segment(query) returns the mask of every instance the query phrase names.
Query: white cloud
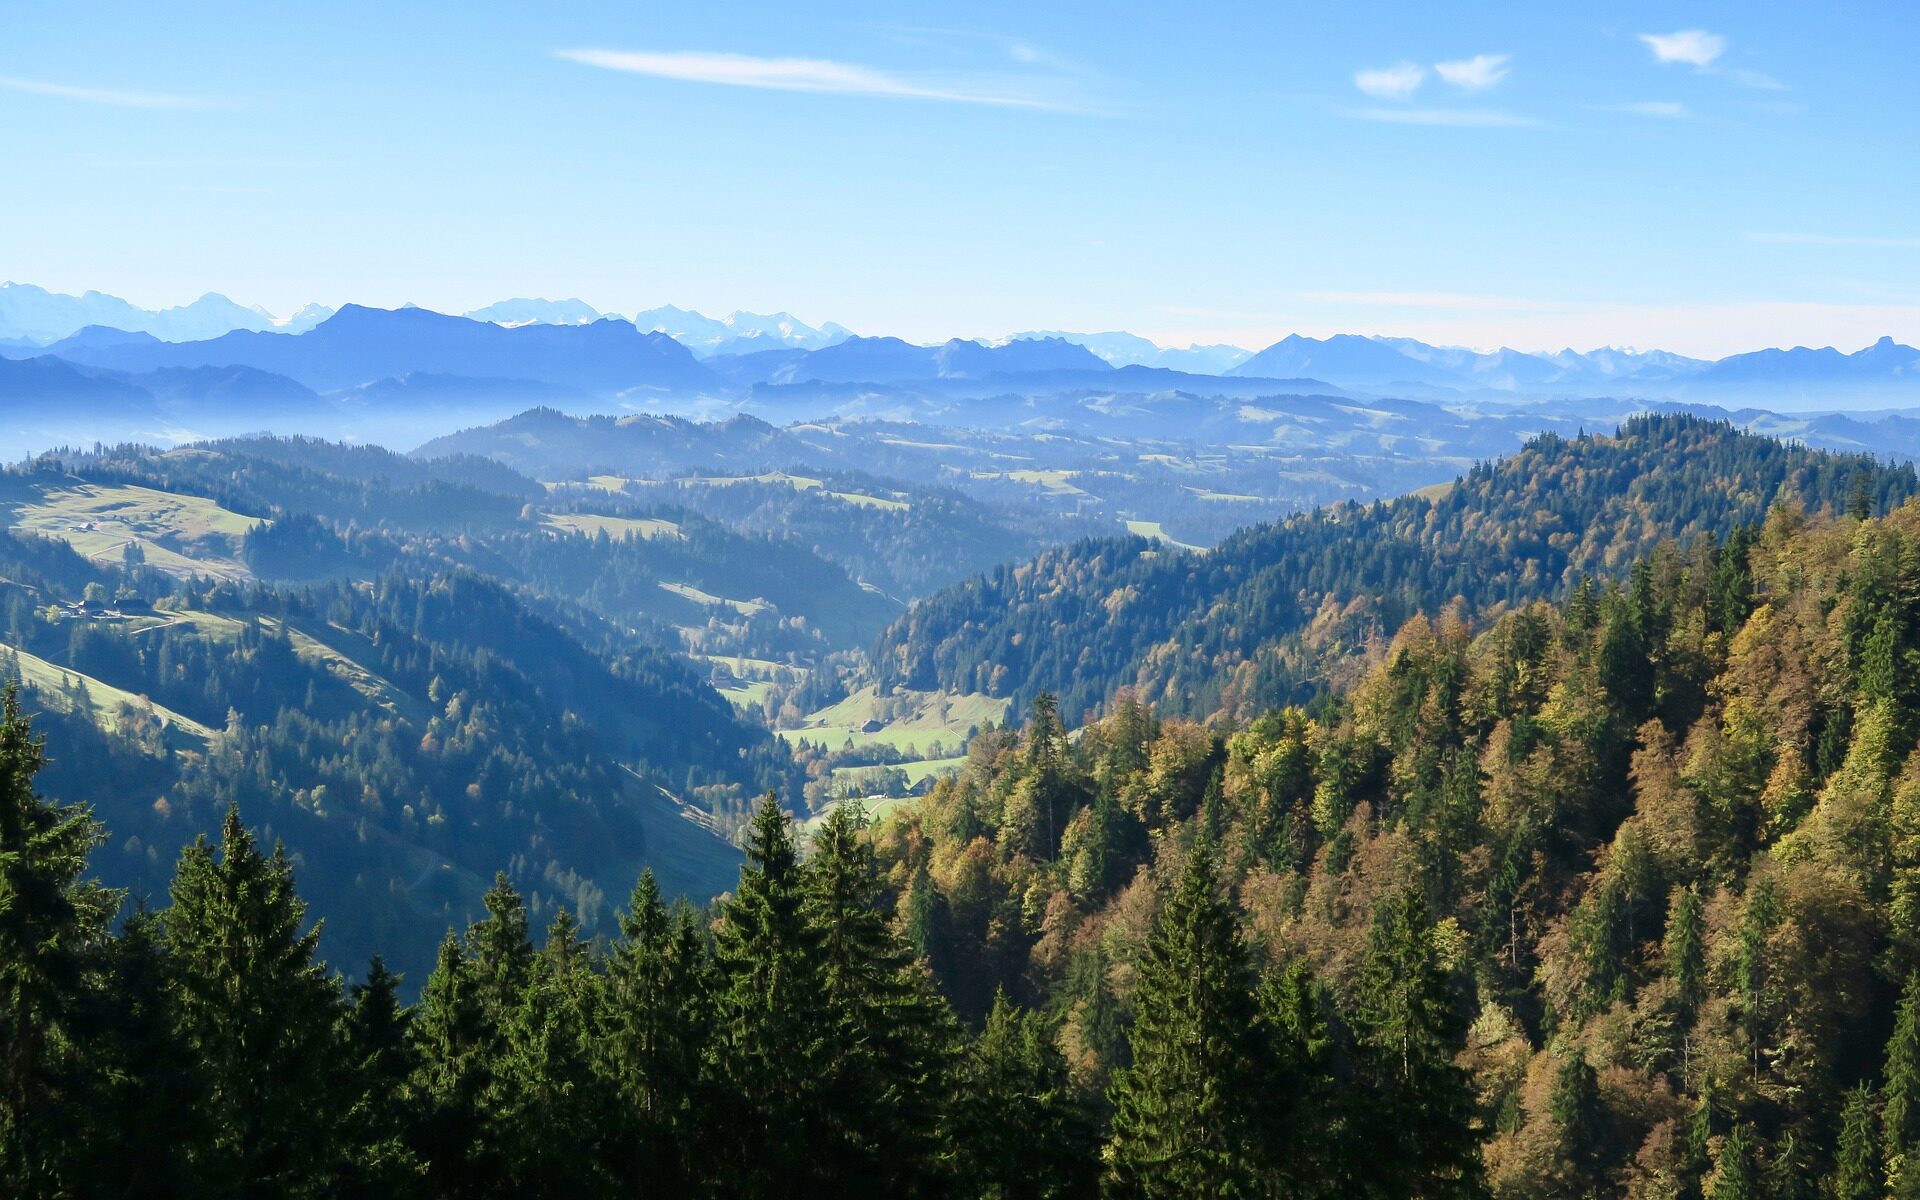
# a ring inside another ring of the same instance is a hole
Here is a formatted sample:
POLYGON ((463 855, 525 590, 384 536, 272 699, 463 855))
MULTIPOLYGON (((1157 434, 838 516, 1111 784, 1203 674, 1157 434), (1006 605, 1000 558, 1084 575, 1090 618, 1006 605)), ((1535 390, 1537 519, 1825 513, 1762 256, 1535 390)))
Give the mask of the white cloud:
POLYGON ((176 95, 130 92, 84 87, 7 77, 0 77, 0 88, 19 92, 87 103, 132 108, 161 109, 191 109, 208 107, 204 101, 176 95))
POLYGON ((1726 46, 1724 37, 1701 30, 1686 30, 1668 34, 1642 34, 1639 39, 1649 46, 1658 62, 1686 64, 1701 68, 1709 67, 1724 53, 1726 46))
POLYGON ((1346 111, 1344 115, 1356 120, 1442 127, 1536 127, 1540 122, 1532 118, 1497 109, 1433 108, 1369 108, 1346 111))
POLYGON ((860 65, 818 59, 758 57, 738 54, 687 51, 663 52, 581 49, 556 52, 560 58, 594 67, 675 80, 771 90, 925 100, 1060 111, 1065 106, 984 88, 939 85, 860 65))
POLYGON ((1648 117, 1679 120, 1693 119, 1695 115, 1685 104, 1673 101, 1639 101, 1613 105, 1601 106, 1603 111, 1618 112, 1648 117))
POLYGON ((1391 67, 1359 70, 1354 77, 1355 86, 1364 93, 1381 99, 1404 99, 1412 95, 1423 82, 1426 72, 1419 66, 1409 62, 1402 62, 1391 67))
POLYGON ((1434 69, 1443 81, 1450 85, 1466 90, 1481 90, 1493 87, 1505 79, 1509 72, 1510 56, 1505 54, 1481 54, 1468 59, 1436 63, 1434 69))

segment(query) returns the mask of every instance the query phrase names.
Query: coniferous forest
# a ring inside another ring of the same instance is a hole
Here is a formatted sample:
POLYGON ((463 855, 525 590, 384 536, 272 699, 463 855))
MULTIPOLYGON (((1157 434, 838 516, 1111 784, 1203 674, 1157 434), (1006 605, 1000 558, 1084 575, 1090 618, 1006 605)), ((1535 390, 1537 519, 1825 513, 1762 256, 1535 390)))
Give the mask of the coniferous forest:
POLYGON ((1617 577, 1580 580, 1558 600, 1420 613, 1369 647, 1355 682, 1252 718, 1163 718, 1125 692, 1071 736, 1051 695, 1034 699, 1021 727, 983 731, 960 772, 871 824, 846 805, 803 832, 770 796, 752 817, 737 886, 706 909, 672 903, 643 875, 611 931, 588 937, 565 907, 538 928, 504 875, 485 898, 485 917, 446 939, 427 978, 401 981, 381 964, 322 964, 288 851, 256 842, 241 811, 179 857, 165 903, 135 908, 88 880, 103 830, 85 807, 42 800, 33 781, 47 751, 10 698, 0 737, 0 1170, 16 1195, 770 1196, 774 1195, 1839 1198, 1920 1195, 1920 504, 1885 512, 1864 486, 1839 510, 1776 502, 1757 523, 1654 546, 1617 577))

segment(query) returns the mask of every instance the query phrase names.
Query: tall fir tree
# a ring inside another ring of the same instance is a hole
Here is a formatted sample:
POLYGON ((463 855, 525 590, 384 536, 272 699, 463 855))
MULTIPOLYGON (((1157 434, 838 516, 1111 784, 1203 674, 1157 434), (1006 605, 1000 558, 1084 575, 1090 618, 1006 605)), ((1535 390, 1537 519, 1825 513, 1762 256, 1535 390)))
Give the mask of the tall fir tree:
POLYGON ((830 1099, 823 1093, 832 1070, 831 1011, 825 1003, 819 934, 807 918, 806 882, 787 816, 769 792, 758 807, 747 832, 747 857, 734 895, 721 905, 715 935, 717 979, 712 1060, 714 1094, 727 1102, 719 1118, 732 1135, 717 1147, 715 1163, 722 1191, 744 1194, 826 1195, 837 1185, 820 1154, 821 1114, 830 1099))
POLYGON ((204 837, 182 853, 171 889, 172 904, 161 916, 170 964, 169 986, 177 1038, 194 1061, 202 1094, 196 1106, 200 1129, 191 1153, 191 1172, 209 1194, 299 1196, 326 1194, 343 1171, 338 1136, 346 1092, 337 1022, 341 1006, 339 987, 315 957, 319 928, 302 930, 306 905, 295 895, 292 867, 278 846, 271 856, 260 853, 235 808, 227 810, 218 854, 204 837))
POLYGON ((1255 1197, 1271 1190, 1277 1165, 1269 1154, 1276 1131, 1264 1127, 1263 1104, 1278 1092, 1253 995, 1250 962, 1231 907, 1219 896, 1211 848, 1203 838, 1191 849, 1177 885, 1153 923, 1145 953, 1137 967, 1130 1066, 1117 1074, 1109 1093, 1114 1109, 1102 1192, 1109 1197, 1255 1197))
POLYGON ((1355 1019, 1369 1122, 1379 1133, 1375 1151, 1361 1167, 1360 1189, 1369 1196, 1478 1197, 1484 1193, 1480 1155, 1480 1137, 1470 1079, 1453 1061, 1464 1040, 1465 1023, 1456 1009, 1452 985, 1435 946, 1423 898, 1411 887, 1386 898, 1375 909, 1360 975, 1355 1019))
POLYGON ((1884 1081, 1881 1089, 1883 1138, 1882 1145, 1890 1191, 1895 1189, 1902 1176, 1912 1171, 1916 1147, 1920 1145, 1920 971, 1909 977, 1895 1013, 1894 1026, 1885 1051, 1884 1081))
POLYGON ((63 1163, 73 1142, 70 1135, 86 1067, 81 1054, 89 1032, 79 1027, 91 964, 99 953, 116 897, 81 879, 91 849, 103 839, 103 830, 85 808, 48 803, 34 791, 34 778, 45 763, 44 746, 19 708, 17 691, 10 683, 0 695, 0 1175, 19 1196, 55 1195, 62 1191, 63 1163))
POLYGON ((905 940, 879 909, 880 883, 858 806, 837 806, 816 834, 807 868, 808 920, 818 934, 822 996, 831 1014, 832 1082, 822 1116, 829 1124, 825 1149, 838 1160, 832 1169, 847 1196, 935 1195, 951 1177, 952 1150, 945 1108, 952 1091, 953 1049, 958 1035, 950 1013, 905 940))
POLYGON ((349 1160, 339 1194, 354 1197, 389 1197, 401 1200, 416 1193, 424 1168, 412 1143, 420 1099, 411 1090, 418 1059, 410 1033, 412 1014, 399 1000, 400 981, 377 955, 370 962, 366 978, 349 989, 350 1006, 343 1019, 343 1041, 348 1061, 350 1100, 342 1131, 349 1160))
POLYGON ((1874 1093, 1864 1082, 1848 1092, 1842 1112, 1834 1159, 1834 1170, 1828 1181, 1828 1191, 1833 1200, 1873 1200, 1882 1194, 1883 1170, 1874 1093))
POLYGON ((983 1031, 972 1046, 965 1069, 960 1171, 968 1194, 983 1200, 1092 1200, 1099 1188, 1099 1140, 1094 1114, 1069 1079, 1066 1063, 1053 1039, 1052 1028, 1037 1014, 1020 1011, 999 991, 983 1031))
POLYGON ((714 1134, 705 1110, 699 1066, 710 1036, 708 973, 704 945, 692 911, 684 905, 669 909, 650 869, 637 881, 606 969, 605 1034, 601 1043, 602 1073, 614 1081, 619 1116, 610 1143, 616 1174, 632 1188, 651 1187, 668 1194, 690 1194, 698 1167, 706 1159, 705 1140, 714 1134))

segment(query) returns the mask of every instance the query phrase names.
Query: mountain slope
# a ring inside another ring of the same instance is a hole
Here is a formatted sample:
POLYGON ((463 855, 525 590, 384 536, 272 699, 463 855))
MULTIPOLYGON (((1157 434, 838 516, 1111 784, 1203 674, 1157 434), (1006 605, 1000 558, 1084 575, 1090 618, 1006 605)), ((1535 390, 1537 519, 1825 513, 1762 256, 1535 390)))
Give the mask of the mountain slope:
POLYGON ((1030 563, 1007 566, 919 602, 880 639, 873 657, 881 686, 1007 696, 1023 704, 1043 690, 1059 696, 1063 714, 1082 715, 1128 684, 1176 712, 1263 706, 1312 692, 1328 657, 1355 652, 1377 625, 1391 628, 1415 611, 1436 611, 1461 596, 1474 611, 1555 594, 1584 572, 1605 575, 1662 539, 1719 535, 1760 520, 1773 502, 1795 497, 1814 509, 1845 505, 1857 478, 1867 480, 1878 507, 1896 505, 1920 489, 1912 467, 1885 468, 1871 457, 1814 452, 1686 416, 1659 416, 1630 420, 1615 437, 1541 437, 1511 457, 1478 468, 1436 495, 1417 495, 1371 506, 1339 505, 1244 531, 1204 554, 1178 552, 1139 539, 1101 539, 1045 553, 1030 563))
POLYGON ((309 332, 297 336, 240 331, 207 341, 172 344, 120 344, 77 349, 68 356, 74 361, 129 371, 198 366, 248 366, 290 377, 320 392, 351 388, 382 378, 412 373, 532 380, 610 395, 635 388, 698 389, 715 381, 684 347, 662 333, 641 333, 627 322, 604 320, 585 325, 525 325, 513 328, 415 309, 383 310, 349 305, 309 332))

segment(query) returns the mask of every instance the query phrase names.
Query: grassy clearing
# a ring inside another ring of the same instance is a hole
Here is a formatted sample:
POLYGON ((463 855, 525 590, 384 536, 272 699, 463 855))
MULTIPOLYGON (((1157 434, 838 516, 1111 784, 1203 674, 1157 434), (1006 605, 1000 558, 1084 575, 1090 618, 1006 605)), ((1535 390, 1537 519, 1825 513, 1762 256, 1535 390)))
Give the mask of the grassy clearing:
POLYGON ((662 589, 705 606, 728 606, 744 615, 753 615, 772 607, 761 600, 739 600, 716 596, 684 583, 659 582, 658 586, 662 589))
POLYGON ((134 485, 69 484, 36 486, 25 502, 14 504, 10 516, 14 528, 64 540, 82 555, 99 562, 119 563, 129 543, 138 545, 152 568, 180 576, 201 575, 233 580, 253 578, 239 557, 244 534, 265 520, 236 514, 205 498, 169 493, 134 485))
POLYGON ((23 683, 40 702, 64 712, 70 711, 71 688, 77 683, 84 683, 93 718, 98 725, 110 730, 120 730, 127 710, 152 710, 165 728, 165 740, 171 748, 204 749, 216 731, 192 718, 96 679, 57 665, 25 651, 8 647, 17 657, 23 683))
POLYGON ((956 751, 965 745, 970 730, 1006 720, 1008 701, 980 694, 953 696, 942 693, 902 693, 881 699, 870 686, 812 714, 800 727, 775 732, 790 741, 804 740, 838 749, 851 742, 854 746, 883 745, 905 752, 921 752, 937 759, 939 750, 956 751), (863 727, 871 721, 881 722, 879 729, 870 731, 863 727))
POLYGON ((1051 495, 1086 495, 1085 491, 1070 482, 1080 474, 1071 470, 1047 470, 1021 469, 1001 472, 973 471, 972 477, 978 479, 1004 479, 1010 482, 1026 484, 1037 487, 1051 495))
POLYGON ((672 521, 650 518, 631 518, 589 513, 550 513, 543 515, 542 525, 558 531, 593 536, 602 532, 612 539, 671 537, 681 537, 681 527, 672 521))
POLYGON ((1168 535, 1157 521, 1129 520, 1124 523, 1130 532, 1177 548, 1200 551, 1204 548, 1180 542, 1168 535))
POLYGON ((895 764, 841 767, 832 769, 831 777, 835 786, 859 787, 878 781, 888 772, 898 770, 905 774, 910 786, 916 786, 926 777, 956 774, 963 768, 967 760, 964 755, 931 759, 924 759, 895 764))

